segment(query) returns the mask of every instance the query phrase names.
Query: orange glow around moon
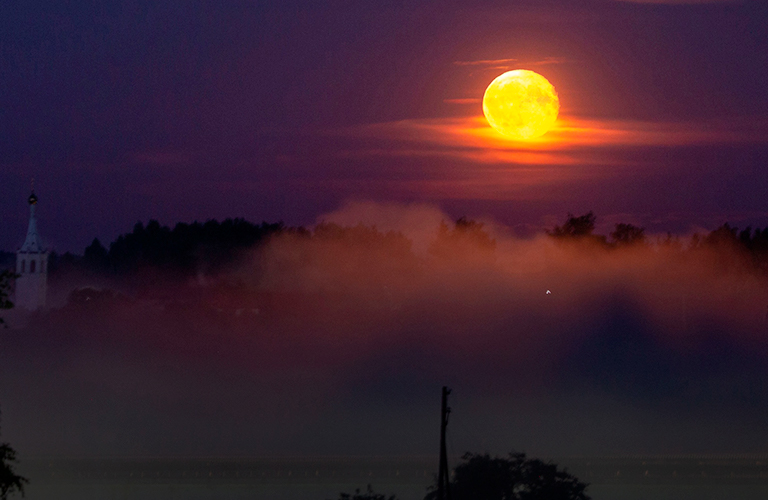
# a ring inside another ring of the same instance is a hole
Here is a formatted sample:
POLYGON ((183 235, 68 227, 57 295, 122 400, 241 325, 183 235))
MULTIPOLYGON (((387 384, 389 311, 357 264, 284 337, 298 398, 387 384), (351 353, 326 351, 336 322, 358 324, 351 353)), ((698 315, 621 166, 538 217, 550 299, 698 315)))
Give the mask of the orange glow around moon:
POLYGON ((532 71, 519 69, 507 72, 494 79, 486 90, 483 99, 483 111, 487 120, 491 127, 509 139, 518 140, 526 140, 538 137, 544 134, 554 126, 559 112, 559 99, 554 87, 546 78, 532 71))

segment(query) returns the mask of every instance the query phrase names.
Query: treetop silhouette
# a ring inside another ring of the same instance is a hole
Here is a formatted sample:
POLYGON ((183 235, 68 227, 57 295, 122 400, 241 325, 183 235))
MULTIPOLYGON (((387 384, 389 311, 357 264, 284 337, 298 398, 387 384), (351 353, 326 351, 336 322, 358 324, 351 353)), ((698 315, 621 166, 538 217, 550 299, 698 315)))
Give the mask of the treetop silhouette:
POLYGON ((565 223, 561 226, 554 226, 551 231, 547 231, 549 235, 558 238, 582 238, 592 236, 595 228, 596 217, 591 210, 587 213, 577 217, 570 213, 565 223))
MULTIPOLYGON (((591 500, 585 492, 587 485, 553 463, 527 458, 524 453, 511 453, 506 457, 492 457, 488 454, 468 453, 463 454, 462 463, 455 467, 453 478, 450 484, 450 499, 455 500, 591 500)), ((425 500, 436 500, 438 491, 434 488, 425 496, 425 500)))
MULTIPOLYGON (((213 274, 238 261, 245 251, 262 245, 275 236, 290 234, 309 240, 337 243, 369 252, 385 252, 411 258, 412 242, 400 232, 380 230, 374 226, 345 226, 330 222, 322 222, 310 230, 300 227, 288 227, 279 222, 254 224, 243 219, 227 219, 221 222, 210 220, 205 222, 179 223, 172 228, 151 219, 147 224, 137 223, 131 232, 119 236, 107 247, 95 237, 82 256, 70 254, 51 254, 49 271, 52 276, 65 269, 76 269, 86 273, 123 278, 143 269, 160 270, 164 276, 185 278, 200 272, 213 274)), ((703 249, 722 253, 724 261, 730 262, 735 254, 756 270, 768 273, 768 229, 739 229, 726 223, 705 235, 694 234, 687 246, 671 235, 664 239, 653 239, 655 245, 680 252, 703 249)), ((462 216, 453 223, 441 222, 428 249, 430 257, 452 262, 469 260, 482 264, 494 261, 497 244, 483 223, 462 216)), ((564 223, 545 232, 560 243, 582 245, 584 249, 626 249, 652 245, 645 228, 628 223, 616 223, 608 236, 596 234, 596 215, 591 211, 577 216, 569 213, 564 223)))
POLYGON ((477 256, 491 256, 496 248, 496 242, 484 228, 484 224, 462 216, 454 222, 454 227, 450 228, 445 222, 441 221, 435 239, 430 246, 428 252, 435 257, 452 259, 459 255, 468 253, 477 256))

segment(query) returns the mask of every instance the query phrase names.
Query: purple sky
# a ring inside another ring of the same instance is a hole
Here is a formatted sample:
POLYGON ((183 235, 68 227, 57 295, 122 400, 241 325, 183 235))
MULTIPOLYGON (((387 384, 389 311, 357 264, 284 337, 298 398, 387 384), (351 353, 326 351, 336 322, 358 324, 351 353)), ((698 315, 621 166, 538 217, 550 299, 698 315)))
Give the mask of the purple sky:
POLYGON ((726 221, 739 226, 768 224, 766 160, 768 156, 768 64, 768 7, 765 2, 564 0, 503 2, 385 2, 377 0, 320 2, 4 2, 0 8, 0 249, 14 250, 24 238, 30 177, 36 177, 41 234, 55 250, 81 252, 94 236, 108 242, 140 220, 157 219, 164 223, 232 217, 310 225, 349 200, 430 203, 452 216, 488 217, 522 230, 546 227, 572 213, 594 210, 603 223, 623 221, 645 225, 651 232, 713 228, 726 221), (519 67, 539 71, 557 87, 562 105, 560 127, 543 143, 520 147, 491 137, 481 121, 480 99, 487 84, 502 71, 519 67))

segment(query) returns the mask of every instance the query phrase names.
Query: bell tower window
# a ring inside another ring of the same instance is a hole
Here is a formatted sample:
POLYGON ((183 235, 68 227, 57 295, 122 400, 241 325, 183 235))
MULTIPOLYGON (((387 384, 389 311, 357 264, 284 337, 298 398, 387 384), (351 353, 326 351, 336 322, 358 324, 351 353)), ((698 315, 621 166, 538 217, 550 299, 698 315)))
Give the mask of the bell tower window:
POLYGON ((35 273, 36 269, 36 261, 34 260, 33 259, 30 263, 30 273, 35 273))

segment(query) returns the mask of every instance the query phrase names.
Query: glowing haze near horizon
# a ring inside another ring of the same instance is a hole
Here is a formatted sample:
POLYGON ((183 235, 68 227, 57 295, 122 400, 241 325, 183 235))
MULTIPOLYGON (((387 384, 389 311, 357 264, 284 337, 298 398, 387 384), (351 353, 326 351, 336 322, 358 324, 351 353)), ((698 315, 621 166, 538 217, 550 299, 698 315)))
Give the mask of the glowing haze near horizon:
POLYGON ((159 282, 151 269, 130 289, 102 277, 66 275, 52 285, 52 300, 61 306, 70 289, 85 285, 123 290, 135 299, 57 308, 3 333, 1 350, 3 430, 27 456, 161 456, 422 455, 435 453, 438 390, 443 383, 452 387, 451 453, 521 450, 545 456, 719 453, 762 453, 767 435, 763 424, 768 405, 766 346, 768 287, 738 252, 701 250, 690 253, 674 246, 655 245, 609 251, 599 247, 558 245, 549 237, 520 240, 498 225, 485 227, 497 243, 492 252, 468 239, 436 245, 438 223, 447 216, 434 206, 362 203, 326 215, 343 226, 367 217, 385 231, 399 231, 374 244, 356 235, 304 237, 285 233, 219 275, 201 275, 196 283, 159 282))

